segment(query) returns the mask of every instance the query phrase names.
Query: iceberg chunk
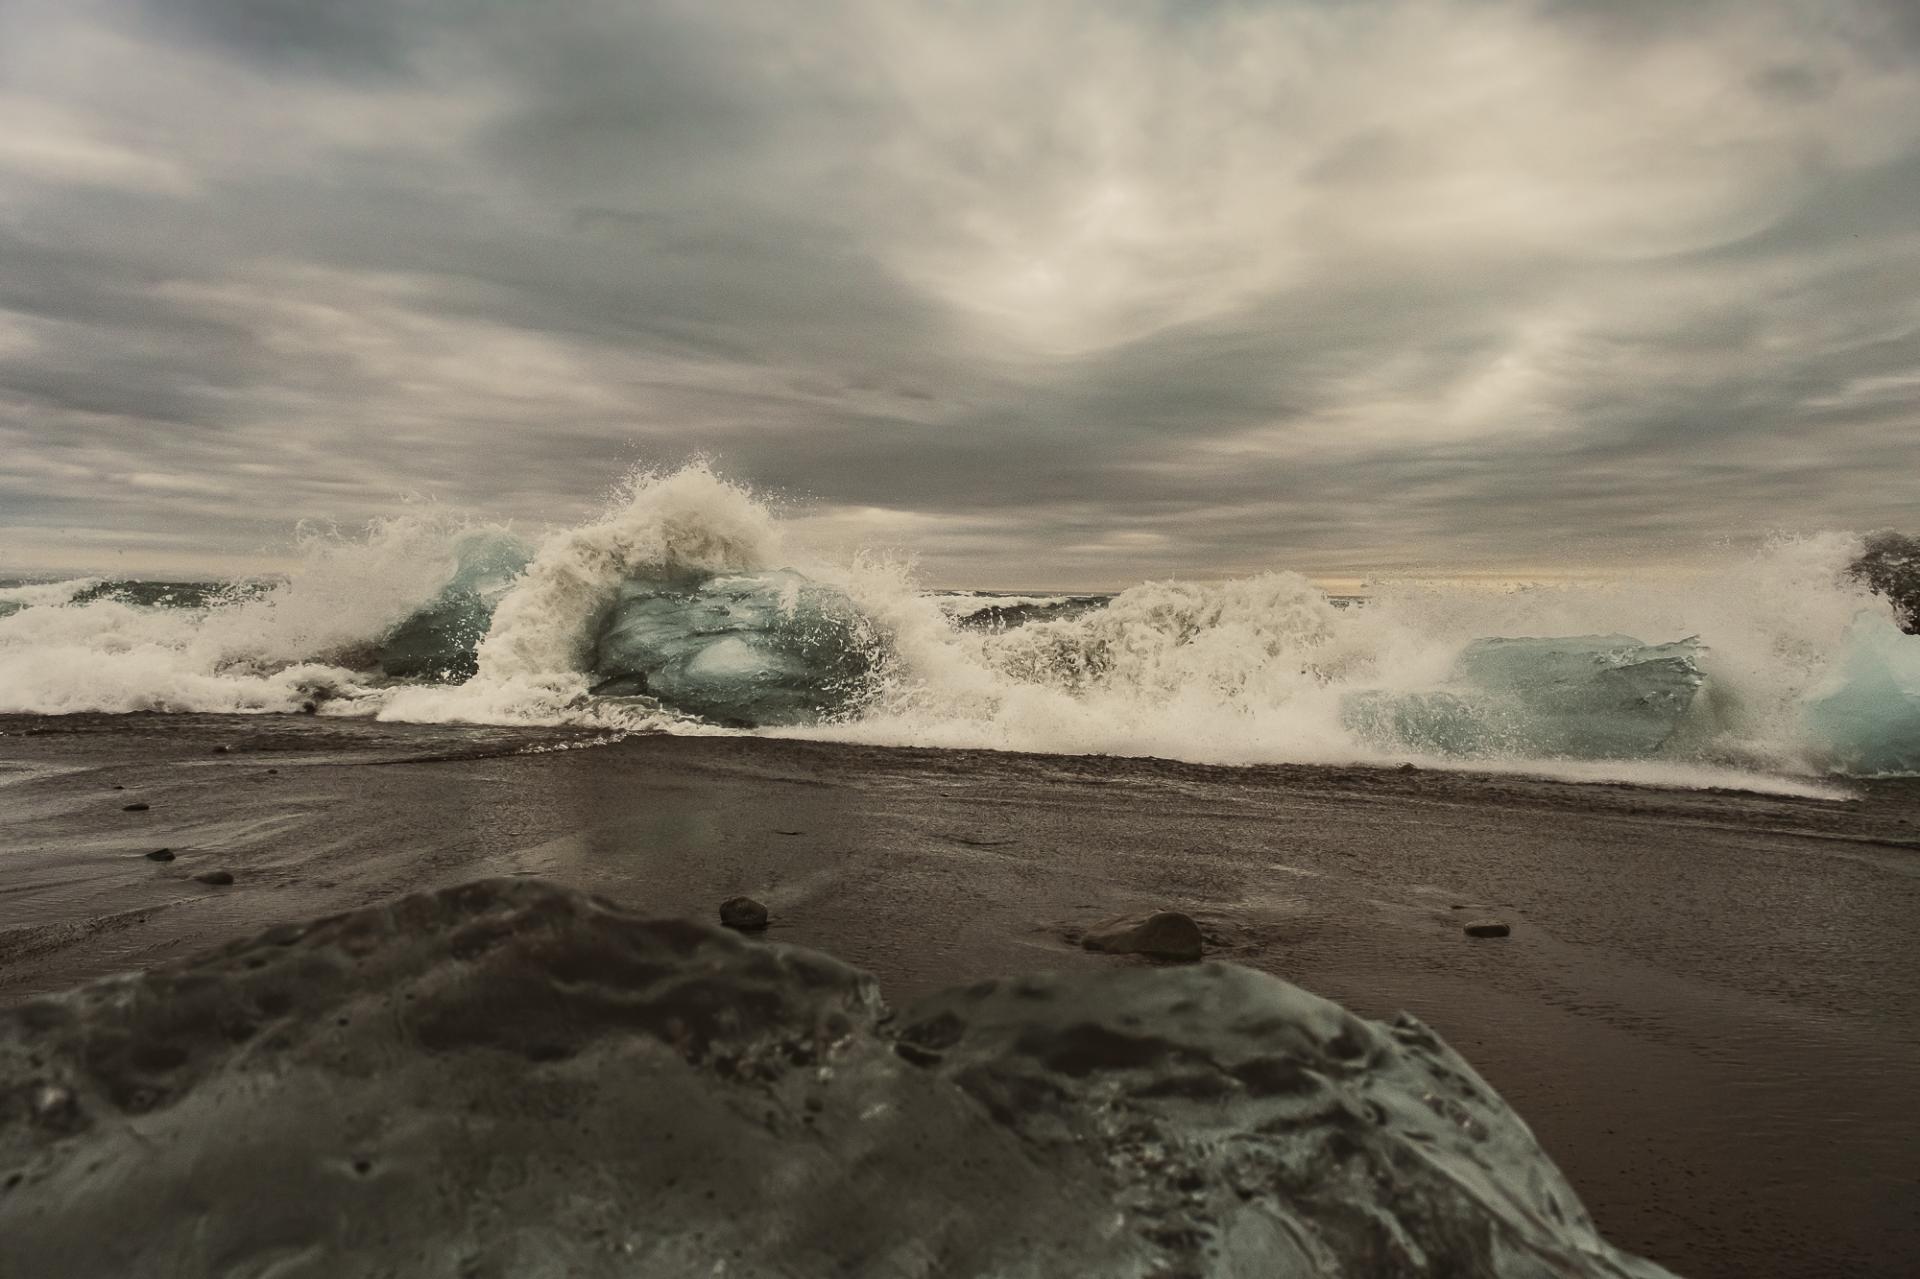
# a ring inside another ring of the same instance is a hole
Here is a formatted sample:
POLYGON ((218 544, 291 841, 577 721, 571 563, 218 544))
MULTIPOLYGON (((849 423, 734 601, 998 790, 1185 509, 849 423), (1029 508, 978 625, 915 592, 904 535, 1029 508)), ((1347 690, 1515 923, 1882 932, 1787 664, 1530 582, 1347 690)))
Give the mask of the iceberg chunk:
POLYGON ((396 626, 381 642, 378 661, 383 673, 391 677, 463 680, 477 672, 477 646, 487 633, 496 603, 531 560, 528 546, 509 535, 486 533, 465 538, 456 549, 456 568, 450 582, 433 601, 396 626))
POLYGON ((1851 628, 1842 655, 1827 683, 1810 697, 1804 711, 1809 732, 1825 762, 1841 771, 1862 775, 1920 772, 1920 636, 1904 634, 1885 619, 1863 614, 1851 628))
POLYGON ((649 695, 670 708, 719 722, 752 726, 804 724, 848 708, 865 689, 877 649, 870 623, 846 595, 787 570, 678 580, 636 579, 622 584, 596 642, 593 663, 597 694, 649 695))
POLYGON ((1459 756, 1547 756, 1577 758, 1635 758, 1654 754, 1676 732, 1705 680, 1698 664, 1703 648, 1695 638, 1654 645, 1622 635, 1547 638, 1487 638, 1471 641, 1440 688, 1410 692, 1371 690, 1349 696, 1342 713, 1349 730, 1374 745, 1459 756))
POLYGON ((1375 1023, 1270 975, 1221 963, 991 980, 930 995, 890 1018, 873 978, 827 955, 686 920, 648 919, 572 889, 518 879, 484 881, 362 909, 0 1012, 0 1168, 25 1170, 0 1197, 0 1274, 90 1279, 142 1274, 589 1275, 612 1279, 703 1279, 711 1275, 1171 1276, 1294 1279, 1672 1279, 1663 1268, 1612 1248, 1520 1116, 1436 1033, 1409 1017, 1375 1023), (273 1031, 237 1042, 265 1007, 273 1031))

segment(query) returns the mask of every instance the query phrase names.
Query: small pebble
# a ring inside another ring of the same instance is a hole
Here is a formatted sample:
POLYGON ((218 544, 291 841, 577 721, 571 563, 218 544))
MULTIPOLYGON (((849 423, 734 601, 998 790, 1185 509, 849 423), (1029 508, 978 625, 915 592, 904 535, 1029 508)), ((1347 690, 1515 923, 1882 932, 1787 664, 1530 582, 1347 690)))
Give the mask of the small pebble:
POLYGON ((1160 959, 1190 961, 1199 960, 1204 952, 1204 937, 1196 921, 1182 912, 1163 911, 1143 916, 1129 916, 1106 920, 1087 929, 1079 940, 1083 948, 1106 953, 1138 954, 1160 959))
POLYGON ((34 1117, 44 1123, 62 1124, 71 1121, 78 1113, 78 1100, 70 1089, 57 1085, 41 1085, 33 1094, 31 1103, 34 1117))
POLYGON ((761 931, 768 927, 769 913, 766 907, 756 900, 745 896, 737 896, 724 901, 720 908, 720 919, 723 926, 740 931, 761 931))
POLYGON ((146 859, 158 862, 170 862, 175 860, 175 854, 168 848, 161 848, 145 854, 146 859))
POLYGON ((224 870, 211 870, 195 875, 193 879, 206 884, 220 886, 231 885, 234 881, 232 874, 224 870))
POLYGON ((130 804, 123 806, 123 811, 130 812, 140 812, 149 811, 150 806, 146 803, 143 802, 130 804))
POLYGON ((1505 937, 1510 935, 1511 929, 1506 922, 1494 920, 1468 922, 1463 931, 1470 937, 1483 938, 1505 937))

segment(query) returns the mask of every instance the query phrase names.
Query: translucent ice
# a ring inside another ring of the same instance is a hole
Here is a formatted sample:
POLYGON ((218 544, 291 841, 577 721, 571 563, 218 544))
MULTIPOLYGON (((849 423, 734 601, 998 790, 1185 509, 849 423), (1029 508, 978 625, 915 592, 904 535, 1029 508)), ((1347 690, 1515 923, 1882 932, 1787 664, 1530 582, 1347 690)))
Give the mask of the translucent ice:
POLYGON ((492 880, 273 931, 190 960, 0 1012, 0 1274, 87 1279, 137 1275, 589 1275, 612 1279, 718 1275, 1269 1276, 1273 1279, 1659 1279, 1667 1272, 1609 1246, 1524 1123, 1465 1061, 1414 1019, 1375 1023, 1273 977, 1222 963, 997 980, 933 995, 889 1019, 871 977, 825 955, 686 921, 640 919, 598 898, 529 880, 492 880))
POLYGON ((379 665, 386 676, 462 680, 476 672, 476 647, 487 632, 495 606, 516 575, 525 569, 531 553, 524 543, 508 535, 488 532, 470 535, 455 547, 456 569, 450 582, 430 604, 414 613, 383 638, 379 650, 379 665))
POLYGON ((1905 634, 1883 618, 1863 614, 1853 625, 1841 657, 1826 684, 1809 699, 1805 715, 1816 752, 1829 766, 1855 775, 1920 772, 1920 636, 1905 634))
POLYGON ((863 689, 876 652, 870 624, 846 596, 789 570, 720 576, 693 576, 671 582, 642 577, 619 587, 592 655, 597 694, 651 696, 670 708, 719 722, 749 725, 784 725, 810 722, 851 706, 863 689))
POLYGON ((1548 638, 1487 638, 1470 642, 1441 687, 1409 692, 1370 690, 1349 696, 1342 709, 1349 729, 1376 745, 1460 756, 1550 756, 1580 758, 1636 758, 1653 754, 1675 733, 1704 681, 1699 662, 1702 648, 1693 638, 1654 646, 1625 635, 1548 638))

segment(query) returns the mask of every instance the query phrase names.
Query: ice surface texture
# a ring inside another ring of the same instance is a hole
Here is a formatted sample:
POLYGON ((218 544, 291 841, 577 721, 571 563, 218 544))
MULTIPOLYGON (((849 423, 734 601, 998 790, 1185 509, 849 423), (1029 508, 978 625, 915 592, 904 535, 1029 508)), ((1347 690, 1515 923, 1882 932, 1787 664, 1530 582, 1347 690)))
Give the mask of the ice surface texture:
POLYGON ((645 694, 674 709, 717 722, 751 726, 800 724, 847 709, 862 691, 875 647, 868 623, 846 595, 787 570, 690 578, 672 582, 641 577, 620 586, 596 645, 593 658, 597 694, 645 694))
POLYGON ((268 933, 191 961, 0 1011, 0 1272, 7 1275, 526 1276, 836 1275, 1660 1276, 1663 1270, 1610 1249, 1528 1131, 1466 1063, 1417 1022, 1372 1023, 1268 975, 1220 964, 991 982, 935 995, 888 1022, 871 978, 826 956, 687 921, 646 921, 599 900, 531 881, 497 879, 268 933))
POLYGON ((1886 620, 1863 614, 1853 625, 1841 659, 1826 685, 1810 699, 1805 713, 1812 738, 1824 745, 1830 767, 1856 775, 1920 773, 1920 636, 1905 634, 1886 620))
POLYGON ((467 537, 455 547, 456 569, 448 585, 427 605, 411 615, 382 639, 378 658, 382 673, 394 677, 461 680, 477 672, 477 647, 487 633, 496 604, 516 576, 526 569, 532 551, 517 539, 501 534, 478 534, 467 537))
POLYGON ((1584 758, 1636 758, 1653 754, 1676 732, 1704 681, 1695 639, 1652 645, 1624 635, 1554 638, 1494 638, 1473 640, 1457 659, 1447 682, 1442 688, 1409 692, 1369 691, 1349 696, 1343 709, 1347 724, 1358 736, 1375 744, 1460 756, 1538 756, 1584 758))

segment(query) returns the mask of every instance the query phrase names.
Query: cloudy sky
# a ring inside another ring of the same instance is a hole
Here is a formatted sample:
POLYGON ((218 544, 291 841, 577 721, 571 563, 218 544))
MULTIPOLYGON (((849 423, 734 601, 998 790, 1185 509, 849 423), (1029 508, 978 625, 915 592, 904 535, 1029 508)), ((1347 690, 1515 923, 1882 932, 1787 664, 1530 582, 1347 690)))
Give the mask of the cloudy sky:
POLYGON ((624 470, 703 455, 787 504, 821 542, 908 548, 933 584, 1095 586, 1293 566, 1328 578, 1413 572, 1518 574, 1671 563, 1777 531, 1920 524, 1920 7, 1911 0, 807 0, 0 0, 0 568, 242 569, 276 563, 301 518, 352 525, 419 499, 539 526, 591 514, 624 470))

